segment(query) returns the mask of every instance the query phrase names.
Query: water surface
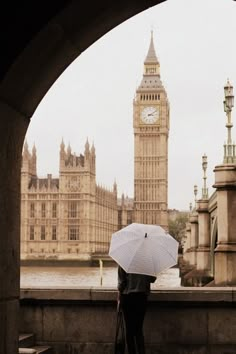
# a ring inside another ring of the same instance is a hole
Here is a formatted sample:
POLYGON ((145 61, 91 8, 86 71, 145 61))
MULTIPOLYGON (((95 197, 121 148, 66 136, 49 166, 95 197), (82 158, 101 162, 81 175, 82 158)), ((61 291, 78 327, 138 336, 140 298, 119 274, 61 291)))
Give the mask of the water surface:
MULTIPOLYGON (((20 282, 21 288, 55 287, 102 287, 100 286, 116 288, 117 284, 117 267, 103 267, 102 273, 99 267, 28 267, 21 267, 21 275, 20 282), (102 286, 101 283, 101 277, 102 279, 102 286)), ((155 283, 151 284, 153 290, 162 287, 180 287, 179 268, 171 268, 159 274, 155 283)))

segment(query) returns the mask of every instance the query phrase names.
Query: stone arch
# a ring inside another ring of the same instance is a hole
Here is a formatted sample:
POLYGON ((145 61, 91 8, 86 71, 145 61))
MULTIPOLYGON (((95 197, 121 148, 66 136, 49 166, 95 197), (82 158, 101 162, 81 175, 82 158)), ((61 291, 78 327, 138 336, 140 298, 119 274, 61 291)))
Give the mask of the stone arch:
POLYGON ((22 145, 31 118, 39 103, 52 85, 61 74, 82 52, 103 35, 116 26, 132 16, 166 0, 124 0, 109 2, 102 0, 93 3, 87 2, 82 3, 74 0, 60 0, 56 1, 33 3, 27 2, 16 2, 14 6, 5 4, 1 8, 1 48, 0 83, 0 193, 0 318, 1 325, 0 332, 0 353, 13 354, 18 353, 18 316, 20 280, 20 174, 22 145))

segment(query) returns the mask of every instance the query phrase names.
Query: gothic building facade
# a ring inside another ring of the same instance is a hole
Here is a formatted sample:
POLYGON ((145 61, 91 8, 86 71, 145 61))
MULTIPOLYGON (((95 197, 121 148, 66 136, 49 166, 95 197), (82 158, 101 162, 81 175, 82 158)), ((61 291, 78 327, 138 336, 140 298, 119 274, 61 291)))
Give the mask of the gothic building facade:
POLYGON ((60 155, 59 178, 53 178, 50 174, 45 178, 37 178, 37 159, 35 146, 30 153, 27 143, 25 144, 22 159, 21 182, 21 259, 76 260, 90 260, 94 256, 108 253, 110 241, 112 233, 132 222, 152 224, 158 224, 167 229, 167 220, 168 210, 167 203, 168 181, 168 143, 169 121, 169 105, 166 92, 160 78, 160 65, 156 55, 152 35, 148 52, 144 64, 144 71, 142 80, 137 90, 133 105, 134 151, 134 199, 123 196, 118 199, 116 182, 110 190, 96 185, 96 162, 95 147, 86 142, 84 152, 78 156, 72 153, 69 145, 66 150, 63 140, 60 147, 60 155))
POLYGON ((117 204, 117 187, 115 182, 111 191, 96 185, 96 172, 95 167, 96 159, 94 145, 90 148, 88 140, 85 145, 84 155, 77 156, 71 152, 70 145, 66 151, 63 141, 60 148, 60 165, 59 178, 53 178, 50 174, 45 178, 38 178, 36 170, 36 150, 34 146, 31 154, 26 143, 24 147, 22 162, 21 191, 21 259, 72 259, 89 260, 92 254, 101 253, 106 253, 109 245, 111 234, 117 230, 118 215, 117 204))

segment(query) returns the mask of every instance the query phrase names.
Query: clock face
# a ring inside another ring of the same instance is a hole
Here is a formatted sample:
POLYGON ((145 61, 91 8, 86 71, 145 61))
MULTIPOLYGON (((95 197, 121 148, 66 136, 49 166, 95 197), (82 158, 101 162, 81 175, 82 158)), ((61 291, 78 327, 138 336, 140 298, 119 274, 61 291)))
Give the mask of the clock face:
POLYGON ((80 191, 81 185, 80 187, 80 182, 79 178, 75 177, 73 177, 69 179, 67 185, 68 188, 70 192, 76 192, 80 191))
POLYGON ((151 124, 155 123, 158 119, 159 117, 159 112, 157 107, 149 106, 143 109, 141 113, 141 118, 143 122, 147 124, 151 124))

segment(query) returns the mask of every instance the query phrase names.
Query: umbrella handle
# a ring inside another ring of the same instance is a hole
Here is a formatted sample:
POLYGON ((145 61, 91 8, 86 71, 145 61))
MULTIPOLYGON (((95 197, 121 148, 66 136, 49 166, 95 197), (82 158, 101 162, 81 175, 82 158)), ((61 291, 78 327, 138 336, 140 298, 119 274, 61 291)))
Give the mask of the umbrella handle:
POLYGON ((117 313, 121 310, 121 306, 120 301, 119 299, 117 302, 117 313))

